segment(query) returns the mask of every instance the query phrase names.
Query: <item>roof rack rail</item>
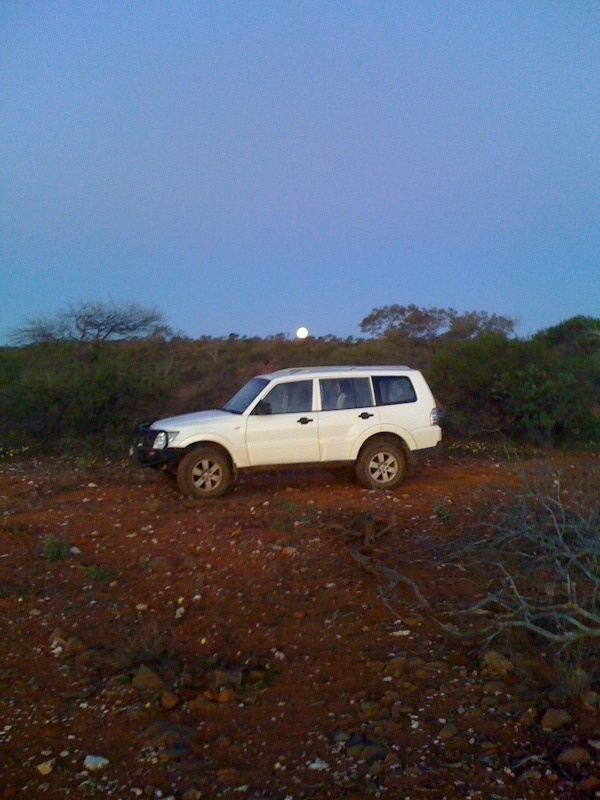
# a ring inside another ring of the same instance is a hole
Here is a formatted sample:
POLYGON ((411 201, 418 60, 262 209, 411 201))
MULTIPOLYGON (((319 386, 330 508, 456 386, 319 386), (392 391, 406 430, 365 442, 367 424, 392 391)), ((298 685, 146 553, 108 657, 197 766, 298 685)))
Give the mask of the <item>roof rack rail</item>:
POLYGON ((328 366, 302 367, 294 367, 277 370, 269 374, 277 376, 301 374, 309 372, 317 373, 332 372, 348 372, 357 371, 364 372, 410 370, 413 369, 406 365, 332 365, 328 366))

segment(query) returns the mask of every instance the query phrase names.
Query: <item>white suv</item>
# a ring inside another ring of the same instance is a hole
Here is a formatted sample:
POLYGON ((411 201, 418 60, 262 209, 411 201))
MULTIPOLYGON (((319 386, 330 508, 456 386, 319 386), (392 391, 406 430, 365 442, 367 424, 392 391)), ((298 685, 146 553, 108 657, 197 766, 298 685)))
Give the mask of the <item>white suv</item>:
POLYGON ((442 435, 436 402, 422 374, 405 366, 291 368, 252 378, 221 409, 190 413, 138 426, 130 452, 139 465, 165 469, 175 473, 181 492, 195 499, 219 497, 231 486, 238 471, 254 468, 272 468, 283 465, 354 464, 359 483, 368 488, 393 489, 401 483, 412 457, 433 451, 441 442, 442 435))

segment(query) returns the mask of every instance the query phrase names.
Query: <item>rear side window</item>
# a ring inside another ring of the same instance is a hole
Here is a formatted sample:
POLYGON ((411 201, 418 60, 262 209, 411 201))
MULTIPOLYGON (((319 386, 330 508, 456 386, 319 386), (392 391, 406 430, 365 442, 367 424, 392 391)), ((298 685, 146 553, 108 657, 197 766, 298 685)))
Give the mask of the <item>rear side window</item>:
POLYGON ((323 379, 319 381, 320 386, 322 410, 349 409, 373 406, 373 398, 369 378, 336 378, 334 379, 323 379))
POLYGON ((416 402, 417 398, 412 384, 409 378, 404 376, 374 376, 373 381, 377 405, 389 405, 416 402))

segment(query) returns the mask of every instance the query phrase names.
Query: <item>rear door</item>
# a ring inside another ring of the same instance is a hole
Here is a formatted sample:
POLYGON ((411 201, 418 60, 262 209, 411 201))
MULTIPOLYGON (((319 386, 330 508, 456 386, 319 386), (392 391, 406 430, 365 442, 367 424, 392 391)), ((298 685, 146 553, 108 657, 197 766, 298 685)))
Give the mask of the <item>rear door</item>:
POLYGON ((372 379, 383 429, 398 433, 413 450, 416 446, 413 432, 421 427, 430 425, 430 408, 425 404, 419 402, 414 385, 409 376, 401 375, 374 375, 372 379))
POLYGON ((355 443, 378 431, 380 427, 379 411, 375 405, 370 379, 366 377, 358 377, 342 378, 337 377, 318 379, 321 410, 318 414, 320 457, 322 461, 345 461, 354 459, 355 443))

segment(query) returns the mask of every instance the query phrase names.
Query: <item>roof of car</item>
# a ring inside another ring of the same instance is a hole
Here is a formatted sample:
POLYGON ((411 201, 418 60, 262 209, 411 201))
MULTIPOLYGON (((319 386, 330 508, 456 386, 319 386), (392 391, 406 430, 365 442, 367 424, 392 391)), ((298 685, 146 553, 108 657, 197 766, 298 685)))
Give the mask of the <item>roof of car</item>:
POLYGON ((414 372, 413 369, 405 365, 380 365, 364 366, 341 365, 337 366, 299 367, 288 368, 276 371, 265 377, 280 377, 307 374, 309 373, 317 376, 334 373, 357 373, 366 374, 392 372, 414 372))

